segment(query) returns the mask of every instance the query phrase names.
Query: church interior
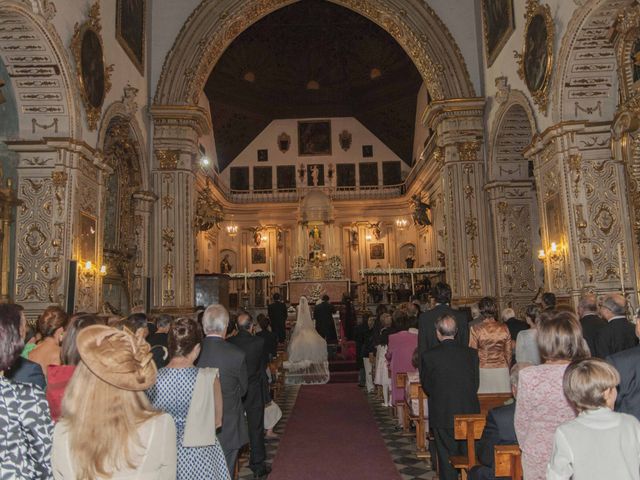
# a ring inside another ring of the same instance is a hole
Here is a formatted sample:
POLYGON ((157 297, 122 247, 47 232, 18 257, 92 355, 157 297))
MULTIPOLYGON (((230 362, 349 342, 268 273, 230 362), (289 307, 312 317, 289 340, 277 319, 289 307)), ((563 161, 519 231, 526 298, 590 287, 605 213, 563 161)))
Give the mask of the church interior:
MULTIPOLYGON (((55 304, 71 315, 80 311, 122 317, 134 314, 188 316, 213 304, 264 316, 278 294, 294 312, 302 297, 318 305, 325 295, 332 305, 353 304, 354 315, 373 314, 379 305, 430 304, 432 287, 444 281, 450 287, 451 305, 466 313, 484 297, 494 297, 498 310, 511 309, 520 319, 545 291, 553 293, 560 307, 577 310, 584 295, 621 295, 630 317, 640 303, 640 4, 629 0, 0 0, 0 302, 21 305, 30 324, 55 304)), ((369 404, 384 441, 371 447, 394 458, 365 478, 436 479, 435 454, 424 446, 425 426, 413 420, 399 431, 380 399, 366 396, 357 401, 369 404)), ((308 460, 295 450, 289 463, 275 451, 291 452, 289 432, 267 449, 275 457, 273 478, 364 478, 348 468, 305 477, 288 464, 308 460)), ((298 424, 294 405, 312 391, 327 402, 344 400, 332 390, 308 390, 283 384, 276 387, 289 426, 298 424)), ((348 335, 338 324, 337 346, 329 346, 329 355, 346 355, 348 335)), ((336 422, 362 414, 354 408, 337 419, 327 407, 327 421, 336 422)), ((255 478, 245 463, 236 478, 255 478)), ((349 377, 334 361, 332 375, 349 377)))

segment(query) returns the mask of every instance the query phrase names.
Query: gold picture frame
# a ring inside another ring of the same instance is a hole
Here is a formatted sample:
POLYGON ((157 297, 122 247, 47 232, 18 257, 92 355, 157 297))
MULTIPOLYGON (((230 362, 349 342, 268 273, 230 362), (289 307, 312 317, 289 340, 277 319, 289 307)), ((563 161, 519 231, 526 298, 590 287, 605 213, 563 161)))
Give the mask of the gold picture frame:
POLYGON ((113 65, 106 66, 104 54, 104 47, 101 35, 100 12, 99 2, 95 2, 90 8, 88 20, 81 24, 75 23, 71 45, 71 49, 75 60, 76 74, 82 99, 86 109, 88 127, 90 131, 96 130, 106 96, 111 88, 111 74, 113 70, 113 65))
POLYGON ((487 61, 487 67, 491 67, 509 39, 515 30, 515 18, 513 4, 513 0, 482 0, 483 39, 487 61))
POLYGON ((524 39, 522 53, 514 53, 519 65, 518 74, 525 83, 531 94, 534 101, 542 113, 546 115, 549 99, 549 92, 551 81, 553 61, 554 24, 549 5, 541 4, 539 0, 527 0, 525 18, 524 39))
POLYGON ((142 76, 144 73, 145 55, 146 45, 146 18, 147 10, 146 8, 147 0, 117 0, 116 5, 116 39, 142 76))

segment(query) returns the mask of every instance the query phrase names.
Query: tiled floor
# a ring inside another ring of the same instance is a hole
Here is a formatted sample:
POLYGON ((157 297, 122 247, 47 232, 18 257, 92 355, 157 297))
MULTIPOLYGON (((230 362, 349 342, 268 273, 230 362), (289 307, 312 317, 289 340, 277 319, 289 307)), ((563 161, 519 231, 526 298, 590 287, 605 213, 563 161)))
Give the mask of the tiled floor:
POLYGON ((401 429, 396 428, 397 423, 396 419, 392 416, 392 410, 388 407, 383 407, 380 399, 376 399, 374 393, 367 396, 382 435, 400 474, 403 480, 431 480, 437 478, 435 472, 431 470, 430 463, 426 460, 418 459, 416 456, 415 436, 404 436, 401 429))

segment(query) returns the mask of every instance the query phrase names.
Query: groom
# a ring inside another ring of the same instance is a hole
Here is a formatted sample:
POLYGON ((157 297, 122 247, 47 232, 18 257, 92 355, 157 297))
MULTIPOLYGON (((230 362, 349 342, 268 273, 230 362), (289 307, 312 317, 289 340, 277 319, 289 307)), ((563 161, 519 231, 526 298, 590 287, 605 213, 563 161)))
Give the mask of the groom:
POLYGON ((322 336, 327 342, 336 341, 337 337, 332 314, 335 312, 335 307, 329 303, 329 296, 325 294, 322 297, 322 302, 316 305, 313 312, 314 316, 316 329, 320 336, 322 336))

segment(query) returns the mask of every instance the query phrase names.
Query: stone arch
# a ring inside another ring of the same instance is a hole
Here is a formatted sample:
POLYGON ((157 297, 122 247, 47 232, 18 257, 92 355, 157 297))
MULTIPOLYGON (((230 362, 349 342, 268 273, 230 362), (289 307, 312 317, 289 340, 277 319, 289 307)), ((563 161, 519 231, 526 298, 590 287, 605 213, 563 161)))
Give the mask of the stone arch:
POLYGON ((19 120, 19 138, 24 139, 35 139, 58 136, 62 137, 79 138, 81 131, 81 122, 78 114, 80 105, 71 68, 61 40, 50 21, 55 14, 55 7, 45 0, 26 2, 18 2, 14 0, 0 0, 0 56, 9 73, 18 104, 19 120))
MULTIPOLYGON (((200 93, 211 71, 226 48, 240 33, 265 16, 298 0, 274 0, 267 2, 239 2, 232 0, 213 1, 203 0, 191 14, 183 26, 165 60, 155 96, 155 105, 197 105, 200 93)), ((475 92, 462 55, 450 32, 433 10, 424 3, 413 0, 405 2, 400 10, 392 0, 373 0, 365 2, 358 0, 329 0, 364 16, 388 32, 405 50, 416 66, 434 100, 473 97, 475 92)))
POLYGON ((614 118, 617 106, 618 82, 618 67, 614 43, 610 39, 611 29, 615 25, 619 11, 630 4, 634 0, 589 0, 584 6, 576 8, 562 39, 557 62, 558 70, 554 75, 552 92, 553 104, 552 118, 554 123, 577 120, 593 122, 610 121, 614 118))

